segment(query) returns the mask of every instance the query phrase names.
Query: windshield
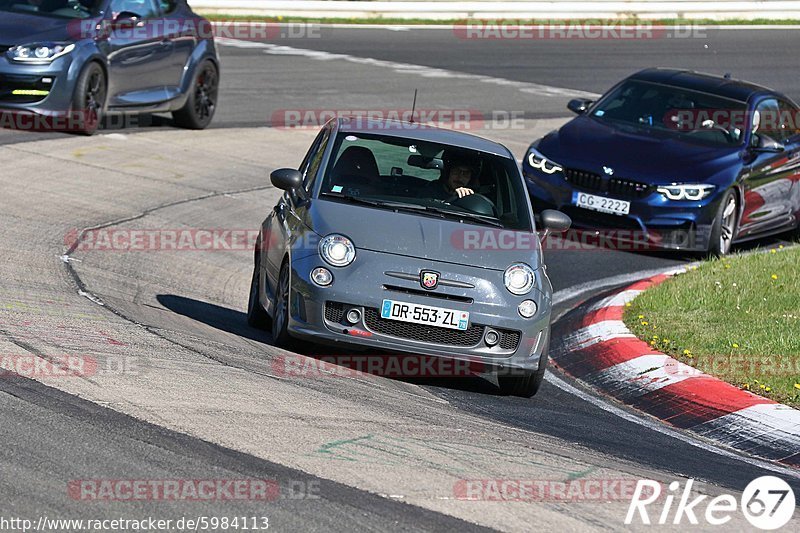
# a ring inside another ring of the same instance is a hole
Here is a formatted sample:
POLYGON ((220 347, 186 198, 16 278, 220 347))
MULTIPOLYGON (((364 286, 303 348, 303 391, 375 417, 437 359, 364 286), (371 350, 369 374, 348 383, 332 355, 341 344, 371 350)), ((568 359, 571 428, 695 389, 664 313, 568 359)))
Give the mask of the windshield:
POLYGON ((600 121, 674 134, 684 140, 716 145, 741 145, 746 129, 746 103, 700 92, 664 85, 639 81, 628 81, 619 86, 591 108, 590 115, 600 121))
POLYGON ((82 19, 91 17, 97 14, 100 6, 101 0, 0 0, 0 11, 12 12, 40 16, 69 19, 82 19))
POLYGON ((335 141, 332 161, 327 168, 320 190, 320 196, 327 200, 354 202, 380 209, 412 212, 423 215, 523 231, 532 231, 526 192, 515 162, 511 159, 451 146, 391 136, 340 133, 335 141))

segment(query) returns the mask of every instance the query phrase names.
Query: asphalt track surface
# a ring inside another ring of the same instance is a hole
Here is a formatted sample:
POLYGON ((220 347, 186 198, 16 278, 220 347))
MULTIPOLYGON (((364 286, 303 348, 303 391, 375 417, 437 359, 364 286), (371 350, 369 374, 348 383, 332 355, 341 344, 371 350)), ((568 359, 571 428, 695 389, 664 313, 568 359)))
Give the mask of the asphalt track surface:
MULTIPOLYGON (((288 379, 276 374, 274 360, 287 355, 271 346, 269 336, 248 328, 243 320, 252 259, 246 252, 109 254, 74 251, 68 264, 61 260, 66 230, 110 224, 124 228, 255 228, 278 196, 266 183, 269 169, 298 163, 314 132, 268 128, 285 109, 380 109, 409 107, 415 89, 419 90, 418 108, 513 112, 525 117, 523 128, 478 130, 505 143, 521 158, 529 141, 562 121, 570 91, 599 92, 628 73, 647 66, 681 66, 715 72, 729 71, 800 97, 791 30, 709 30, 704 38, 642 41, 463 41, 447 30, 322 29, 321 37, 220 46, 224 76, 219 113, 212 129, 198 134, 174 130, 166 117, 90 139, 67 135, 0 131, 4 240, 0 246, 3 304, 0 308, 0 346, 5 354, 31 353, 49 357, 65 353, 89 353, 103 361, 135 357, 140 371, 78 380, 0 378, 0 410, 5 430, 0 433, 0 515, 69 518, 269 515, 274 530, 466 530, 483 526, 520 531, 532 524, 581 530, 621 528, 626 502, 599 504, 459 501, 453 497, 454 480, 469 478, 564 479, 574 476, 609 478, 698 479, 708 494, 742 490, 751 479, 772 472, 771 468, 659 430, 659 424, 606 401, 555 375, 531 401, 499 396, 488 380, 409 383, 369 376, 355 379, 288 379), (75 479, 233 479, 262 478, 278 480, 284 496, 277 502, 88 502, 67 497, 66 484, 75 479), (296 487, 313 487, 317 498, 290 498, 296 487), (105 303, 97 306, 78 290, 105 303), (308 50, 342 55, 312 55, 308 50)), ((619 286, 626 274, 683 264, 691 258, 662 254, 550 250, 547 254, 548 272, 559 295, 558 314, 601 290, 598 281, 612 277, 619 286)), ((797 492, 799 478, 784 475, 797 492)))

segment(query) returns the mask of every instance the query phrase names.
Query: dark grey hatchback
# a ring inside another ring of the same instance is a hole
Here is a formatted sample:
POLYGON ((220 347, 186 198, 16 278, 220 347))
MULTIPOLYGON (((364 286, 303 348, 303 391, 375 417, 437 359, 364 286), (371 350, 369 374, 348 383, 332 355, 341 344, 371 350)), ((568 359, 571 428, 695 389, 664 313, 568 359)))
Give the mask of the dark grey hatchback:
MULTIPOLYGON (((496 371, 503 392, 529 397, 537 392, 545 371, 549 339, 552 289, 545 270, 529 197, 519 168, 511 152, 502 145, 463 133, 406 123, 351 118, 331 121, 320 132, 298 170, 285 168, 272 173, 272 184, 286 192, 261 226, 248 307, 249 324, 271 330, 276 345, 288 346, 294 338, 321 344, 368 348, 480 363, 481 367, 496 371)), ((539 214, 544 228, 560 232, 569 228, 569 218, 554 210, 539 214)))
POLYGON ((202 129, 209 125, 216 109, 219 81, 219 64, 209 21, 193 13, 184 0, 0 0, 0 113, 3 118, 2 125, 19 129, 62 129, 94 133, 104 114, 130 114, 172 112, 176 125, 191 129, 202 129))

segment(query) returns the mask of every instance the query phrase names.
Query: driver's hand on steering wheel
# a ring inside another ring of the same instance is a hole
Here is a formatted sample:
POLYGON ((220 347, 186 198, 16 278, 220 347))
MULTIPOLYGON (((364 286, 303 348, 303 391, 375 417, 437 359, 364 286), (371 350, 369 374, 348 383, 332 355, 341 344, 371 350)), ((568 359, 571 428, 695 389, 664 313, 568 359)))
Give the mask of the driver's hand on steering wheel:
POLYGON ((475 194, 475 193, 472 189, 465 187, 459 187, 455 189, 453 197, 456 198, 463 198, 470 195, 475 194))

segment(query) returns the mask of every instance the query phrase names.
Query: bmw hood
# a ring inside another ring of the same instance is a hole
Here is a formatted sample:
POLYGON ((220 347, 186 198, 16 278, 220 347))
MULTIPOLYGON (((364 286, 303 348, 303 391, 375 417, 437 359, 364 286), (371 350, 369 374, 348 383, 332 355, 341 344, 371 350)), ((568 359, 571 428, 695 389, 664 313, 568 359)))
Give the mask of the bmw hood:
POLYGON ((536 270, 540 265, 540 255, 537 234, 480 225, 468 224, 439 218, 343 203, 316 199, 307 213, 307 225, 321 237, 331 233, 337 233, 349 237, 358 249, 413 257, 503 271, 514 262, 524 262, 536 270))
POLYGON ((34 43, 40 41, 73 41, 80 40, 87 29, 94 28, 95 19, 68 19, 4 12, 0 12, 0 45, 17 45, 34 43))
POLYGON ((741 146, 713 146, 682 140, 670 132, 626 130, 609 125, 588 117, 581 116, 574 119, 557 131, 546 136, 540 141, 537 149, 549 159, 567 168, 575 168, 604 175, 604 167, 613 171, 613 175, 655 184, 660 183, 683 182, 695 180, 703 181, 740 159, 741 146))

